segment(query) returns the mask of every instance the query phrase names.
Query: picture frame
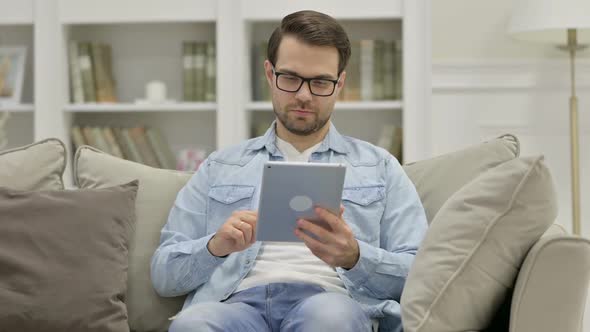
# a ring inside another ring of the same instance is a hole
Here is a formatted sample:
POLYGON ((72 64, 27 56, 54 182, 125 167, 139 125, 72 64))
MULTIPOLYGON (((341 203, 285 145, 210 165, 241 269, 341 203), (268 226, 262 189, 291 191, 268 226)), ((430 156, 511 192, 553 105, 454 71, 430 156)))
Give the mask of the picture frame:
POLYGON ((0 47, 0 106, 12 105, 21 104, 26 57, 26 47, 22 46, 17 46, 13 47, 0 47))

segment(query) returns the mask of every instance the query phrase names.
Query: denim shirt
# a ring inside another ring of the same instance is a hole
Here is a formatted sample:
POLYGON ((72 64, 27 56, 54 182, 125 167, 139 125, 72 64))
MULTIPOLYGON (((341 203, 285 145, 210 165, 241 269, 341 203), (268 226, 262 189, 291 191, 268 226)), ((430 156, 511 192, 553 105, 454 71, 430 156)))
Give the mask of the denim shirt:
MULTIPOLYGON (((285 160, 276 146, 276 135, 274 123, 264 135, 212 153, 179 193, 161 233, 160 245, 152 257, 151 278, 155 289, 160 296, 170 297, 188 294, 184 306, 207 301, 221 301, 229 297, 252 268, 261 245, 258 241, 247 249, 224 257, 213 256, 207 249, 207 242, 235 210, 257 210, 263 165, 267 160, 278 161, 285 160)), ((400 314, 399 303, 406 277, 427 227, 425 212, 415 188, 396 159, 385 150, 363 141, 340 135, 331 123, 328 134, 310 158, 310 162, 325 163, 343 163, 347 166, 342 201, 345 208, 343 218, 350 227, 358 242, 360 252, 357 264, 350 270, 335 268, 352 298, 358 301, 373 318, 400 314)))

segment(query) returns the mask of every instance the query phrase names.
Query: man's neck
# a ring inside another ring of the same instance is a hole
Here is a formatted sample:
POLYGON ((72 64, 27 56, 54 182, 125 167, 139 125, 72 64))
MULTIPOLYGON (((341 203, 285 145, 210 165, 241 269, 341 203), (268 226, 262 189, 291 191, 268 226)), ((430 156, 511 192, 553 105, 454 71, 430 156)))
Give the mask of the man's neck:
POLYGON ((306 136, 297 135, 290 132, 277 120, 276 123, 276 135, 283 140, 289 143, 295 147, 300 153, 311 147, 319 143, 324 139, 328 132, 330 127, 330 122, 328 121, 325 126, 316 132, 306 136))

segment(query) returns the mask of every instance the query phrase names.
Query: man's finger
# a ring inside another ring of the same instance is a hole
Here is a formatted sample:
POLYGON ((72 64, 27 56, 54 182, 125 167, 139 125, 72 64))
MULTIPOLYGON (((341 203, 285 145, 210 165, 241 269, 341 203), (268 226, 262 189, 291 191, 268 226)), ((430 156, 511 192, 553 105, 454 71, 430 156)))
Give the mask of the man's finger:
POLYGON ((317 225, 310 221, 303 219, 297 220, 297 225, 299 228, 304 230, 315 235, 321 242, 325 243, 329 242, 333 239, 334 235, 323 227, 317 225))
POLYGON ((318 206, 315 210, 316 214, 323 220, 331 227, 334 232, 342 227, 342 222, 340 218, 327 210, 319 207, 318 206))
POLYGON ((253 227, 256 225, 257 221, 257 216, 252 215, 248 214, 241 214, 243 215, 239 215, 238 219, 241 221, 248 223, 249 225, 253 227))
POLYGON ((232 238, 236 241, 236 244, 240 247, 244 247, 246 242, 245 243, 244 235, 240 229, 233 227, 231 229, 231 234, 232 238))
POLYGON ((245 243, 250 243, 251 241, 252 233, 252 229, 251 225, 246 222, 242 221, 239 221, 236 226, 243 234, 244 239, 245 243))
POLYGON ((324 244, 316 240, 310 236, 306 234, 300 228, 296 228, 295 231, 295 235, 299 238, 304 241, 305 245, 318 257, 323 254, 327 252, 326 247, 324 244))

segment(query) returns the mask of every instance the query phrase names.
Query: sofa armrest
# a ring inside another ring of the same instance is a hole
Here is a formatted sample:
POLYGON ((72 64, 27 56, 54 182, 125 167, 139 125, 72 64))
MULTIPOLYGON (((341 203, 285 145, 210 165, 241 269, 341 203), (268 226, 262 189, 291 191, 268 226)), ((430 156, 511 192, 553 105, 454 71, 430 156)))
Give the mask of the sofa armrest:
POLYGON ((578 237, 561 234, 552 231, 542 237, 531 249, 524 261, 516 281, 511 307, 510 332, 528 332, 532 331, 541 332, 581 332, 582 324, 590 276, 590 240, 578 237))

